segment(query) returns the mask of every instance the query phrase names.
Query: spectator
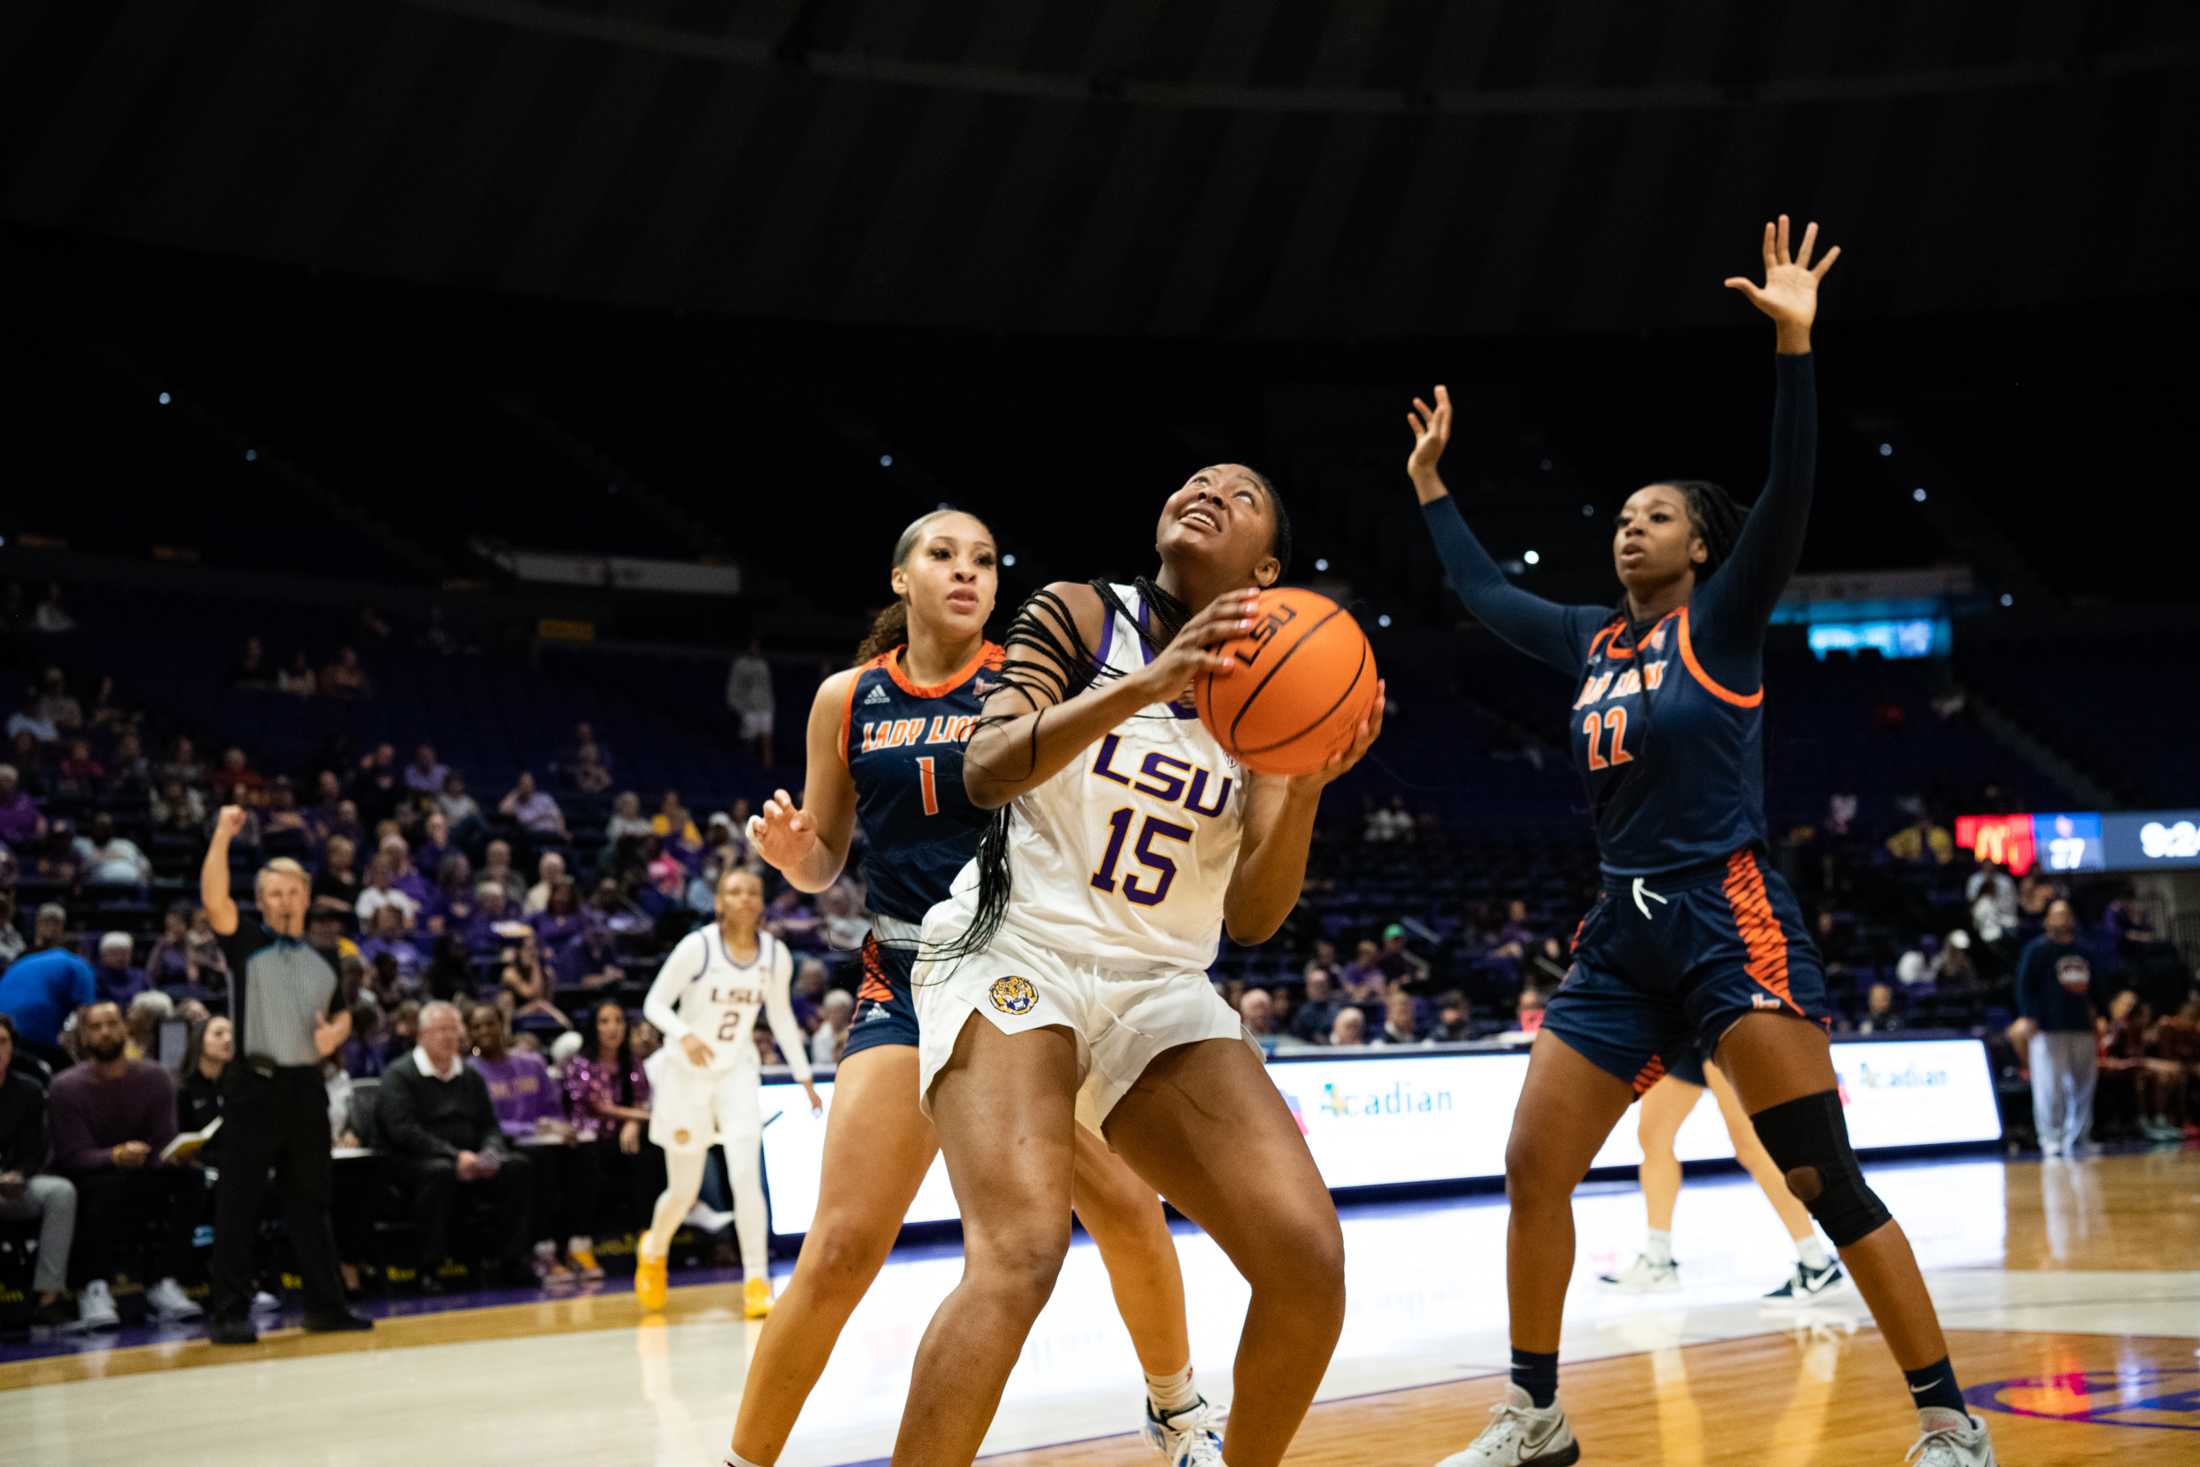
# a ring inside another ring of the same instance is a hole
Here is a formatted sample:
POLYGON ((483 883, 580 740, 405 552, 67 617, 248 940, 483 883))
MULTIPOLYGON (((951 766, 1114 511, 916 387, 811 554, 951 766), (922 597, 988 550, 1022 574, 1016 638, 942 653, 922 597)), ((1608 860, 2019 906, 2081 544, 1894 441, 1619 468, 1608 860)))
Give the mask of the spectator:
POLYGON ((1317 961, 1308 963, 1304 976, 1305 997, 1293 1016, 1290 1031, 1293 1037, 1310 1044, 1326 1043, 1339 1006, 1334 979, 1329 969, 1317 961))
POLYGON ((297 802, 295 784, 286 776, 279 776, 268 785, 268 798, 263 819, 263 834, 268 841, 288 851, 303 854, 314 844, 314 833, 306 812, 297 802))
POLYGON ((386 907, 394 907, 400 912, 405 928, 411 929, 421 914, 421 904, 408 892, 395 885, 394 860, 386 855, 378 854, 370 867, 366 887, 359 896, 354 912, 363 926, 370 926, 377 912, 386 907))
POLYGON ((435 879, 440 883, 444 866, 449 857, 455 854, 462 854, 452 842, 448 818, 438 809, 430 806, 422 822, 422 838, 420 844, 411 854, 414 866, 424 874, 435 873, 435 879))
POLYGON ((570 840, 562 812, 554 798, 548 792, 538 789, 531 772, 522 771, 513 789, 499 802, 498 812, 538 839, 563 842, 570 840))
POLYGON ((1932 966, 1932 976, 1937 990, 1942 993, 1962 994, 1976 991, 1983 985, 1971 955, 1971 934, 1963 929, 1955 929, 1948 933, 1932 966))
POLYGON ((1392 923, 1385 929, 1378 963, 1389 987, 1412 985, 1425 980, 1431 971, 1429 962, 1407 948, 1408 932, 1402 924, 1392 923))
POLYGON ((51 583, 44 598, 37 605, 33 614, 33 626, 39 632, 51 635, 67 633, 75 628, 76 623, 63 607, 62 589, 59 583, 51 583))
POLYGON ((206 808, 203 796, 196 789, 186 786, 182 781, 171 778, 162 782, 159 792, 149 799, 149 812, 157 833, 196 834, 203 830, 206 819, 206 808))
POLYGON ((1461 1043, 1471 1041, 1476 1037, 1471 1014, 1471 1006, 1465 994, 1455 990, 1444 993, 1438 1000, 1438 1016, 1428 1038, 1438 1043, 1461 1043))
POLYGON ((1275 1018, 1273 997, 1265 988, 1246 988, 1239 1001, 1238 1012, 1245 1032, 1264 1054, 1272 1054, 1282 1036, 1278 1033, 1275 1018))
POLYGON ((166 995, 153 990, 136 993, 125 1007, 126 1058, 159 1062, 161 1029, 166 1022, 175 1016, 175 1003, 166 995))
POLYGON ((652 1209, 659 1188, 641 1165, 642 1139, 651 1093, 641 1060, 634 1056, 624 1010, 616 1001, 606 999, 597 1005, 584 1046, 564 1064, 562 1077, 568 1114, 581 1141, 594 1144, 603 1176, 624 1176, 621 1225, 638 1221, 652 1209))
POLYGON ((147 1304, 162 1321, 195 1317, 203 1311, 185 1295, 177 1279, 187 1257, 204 1193, 197 1171, 161 1159, 178 1128, 174 1080, 155 1063, 127 1059, 124 1017, 113 1003, 97 1002, 82 1010, 77 1025, 84 1061, 57 1075, 48 1094, 55 1169, 74 1183, 80 1200, 75 1252, 79 1274, 87 1279, 79 1305, 111 1320, 114 1313, 109 1279, 118 1263, 124 1224, 148 1217, 158 1218, 158 1239, 150 1273, 160 1281, 146 1292, 147 1304))
POLYGON ((108 768, 108 776, 112 788, 120 790, 127 786, 133 794, 151 786, 152 778, 150 762, 144 753, 140 736, 134 732, 124 732, 117 739, 113 757, 108 768))
POLYGON ((548 907, 553 890, 567 878, 567 864, 564 856, 556 851, 542 853, 538 863, 538 881, 527 891, 522 909, 523 916, 532 917, 548 907))
POLYGON ((149 988, 150 981, 145 971, 133 967, 134 941, 128 932, 110 931, 101 938, 95 970, 99 999, 127 1006, 138 995, 149 988))
POLYGON ((392 875, 391 886, 413 899, 415 916, 426 910, 434 895, 432 886, 411 860, 410 847, 402 835, 393 832, 382 837, 378 845, 378 855, 388 862, 392 875))
POLYGON ((191 910, 186 903, 174 903, 164 911, 162 931, 151 950, 146 966, 147 981, 165 991, 173 987, 195 984, 195 976, 187 939, 191 910))
POLYGON ((561 878, 551 893, 547 906, 532 917, 531 923, 547 963, 556 965, 569 945, 580 940, 587 925, 580 908, 576 887, 572 881, 561 878))
POLYGON ((1417 1045, 1423 1042, 1419 1029, 1418 1005, 1412 995, 1400 989, 1391 992, 1385 1002, 1385 1024, 1373 1042, 1388 1045, 1417 1045))
POLYGON ((367 926, 368 936, 359 946, 359 956, 371 968, 386 956, 393 963, 400 990, 417 990, 426 958, 419 947, 407 938, 402 911, 395 902, 380 904, 367 926))
POLYGON ((77 837, 73 849, 81 864, 82 878, 85 884, 143 889, 149 885, 154 875, 152 862, 135 842, 116 834, 112 816, 103 811, 93 816, 88 835, 77 837))
POLYGON ((1975 870, 1966 882, 1965 897, 1969 904, 1972 924, 1982 941, 1991 946, 2000 941, 2005 934, 2013 934, 2018 926, 2019 898, 2017 884, 2004 868, 1990 860, 1980 859, 1975 870))
POLYGON ((434 748, 425 742, 417 746, 412 761, 404 770, 403 781, 405 788, 420 795, 435 796, 443 790, 451 772, 448 766, 438 761, 434 748))
POLYGON ((330 835, 323 852, 320 869, 313 878, 311 890, 313 909, 350 913, 358 910, 363 894, 361 884, 355 866, 356 848, 352 840, 342 835, 330 835))
POLYGON ((1523 988, 1516 999, 1517 1032, 1531 1036, 1540 1030, 1546 1007, 1546 999, 1542 990, 1532 985, 1523 988))
POLYGON ((570 786, 579 793, 590 795, 601 794, 610 787, 613 777, 602 756, 600 747, 589 739, 578 746, 572 759, 563 766, 563 771, 570 786))
POLYGON ((730 665, 725 694, 727 706, 738 722, 738 738, 754 745, 758 762, 768 769, 775 764, 773 742, 775 706, 770 666, 764 658, 761 639, 752 639, 746 652, 735 657, 730 665))
POLYGON ((542 1020, 550 1027, 560 1029, 569 1027, 569 1022, 553 1000, 550 976, 543 963, 540 946, 532 930, 522 928, 515 946, 507 946, 501 954, 498 997, 501 1002, 509 994, 513 1021, 542 1020))
POLYGON ((326 696, 351 699, 372 698, 374 690, 373 681, 361 664, 356 650, 349 646, 342 647, 335 661, 323 669, 319 679, 320 692, 326 696))
POLYGON ((1345 1002, 1354 1004, 1379 1000, 1384 996, 1386 985, 1380 945, 1372 940, 1362 940, 1357 944, 1355 960, 1347 965, 1339 979, 1345 1002))
POLYGON ((14 1020, 15 1036, 23 1048, 50 1064, 67 1063, 59 1047, 60 1033, 69 1016, 97 999, 97 978, 91 965, 62 946, 67 918, 63 908, 49 902, 39 909, 31 952, 16 960, 0 977, 0 1013, 14 1020))
POLYGON ((1947 829, 1934 823, 1921 809, 1912 822, 1898 831, 1885 842, 1886 851, 1897 861, 1913 865, 1930 864, 1943 867, 1953 860, 1955 849, 1952 836, 1947 829))
POLYGON ((512 851, 509 842, 500 839, 490 841, 485 849, 483 866, 476 883, 491 883, 503 888, 507 901, 516 914, 524 900, 526 884, 512 863, 512 851))
POLYGON ((1490 956, 1527 962, 1537 945, 1537 935, 1529 924, 1527 904, 1523 899, 1515 898, 1508 902, 1506 919, 1492 939, 1489 951, 1490 956))
POLYGON ((623 842, 647 837, 654 833, 652 820, 641 816, 639 796, 631 791, 624 791, 614 797, 612 813, 606 824, 606 843, 603 858, 606 863, 617 861, 623 842))
POLYGON ((2043 1154, 2051 1158, 2072 1154, 2088 1143, 2097 1067, 2093 964, 2078 939, 2075 912, 2068 900, 2057 900, 2047 910, 2045 932, 2026 946, 2019 959, 2016 993, 2019 1022, 2026 1043, 2037 1134, 2043 1154))
MULTIPOLYGON (((177 1090, 179 1130, 188 1133, 202 1131, 222 1115, 224 1074, 234 1058, 234 1029, 229 1017, 217 1014, 194 1026, 188 1038, 180 1070, 177 1090)), ((199 1153, 202 1161, 215 1161, 220 1138, 216 1137, 199 1153)))
POLYGON ((315 696, 318 690, 318 678, 305 651, 298 650, 288 665, 276 673, 276 687, 278 691, 302 698, 315 696))
POLYGON ((173 743, 169 758, 157 769, 158 776, 164 783, 173 780, 190 789, 198 789, 206 783, 208 768, 199 757, 191 739, 179 735, 173 743))
POLYGON ((273 686, 274 676, 265 653, 262 639, 257 636, 248 637, 239 661, 228 674, 227 685, 233 689, 265 689, 273 686))
POLYGON ((380 822, 393 816, 405 795, 393 745, 384 742, 362 759, 349 791, 360 820, 369 828, 378 827, 380 822))
POLYGON ((1334 1047, 1360 1046, 1366 1042, 1364 1013, 1358 1007, 1340 1007, 1333 1020, 1327 1043, 1334 1047))
MULTIPOLYGON (((14 1066, 15 1026, 7 1016, 0 1013, 0 1220, 38 1222, 39 1232, 32 1286, 35 1296, 34 1323, 55 1328, 69 1323, 72 1314, 65 1291, 77 1214, 77 1193, 74 1184, 61 1176, 40 1174, 49 1159, 46 1089, 14 1066)), ((88 1290, 75 1315, 79 1328, 113 1327, 119 1322, 109 1301, 103 1315, 88 1290)))
POLYGON ((42 690, 34 705, 39 718, 56 730, 57 735, 66 735, 84 727, 84 716, 79 702, 69 690, 63 669, 57 666, 49 666, 43 675, 42 690))
POLYGON ((447 776, 436 799, 437 808, 444 816, 457 840, 463 841, 469 838, 469 829, 478 830, 482 825, 482 815, 478 804, 467 792, 463 776, 455 771, 447 776))
POLYGON ((509 899, 507 888, 484 878, 475 887, 475 910, 463 933, 469 953, 481 956, 493 954, 525 932, 530 932, 509 899))
POLYGON ((1856 1032, 1867 1035, 1896 1033, 1906 1027, 1894 1003, 1895 991, 1892 985, 1882 981, 1873 983, 1868 990, 1866 1012, 1856 1025, 1856 1032))
POLYGON ((92 753, 90 743, 84 738, 70 740, 67 753, 56 768, 55 790, 58 794, 79 798, 91 798, 103 788, 106 780, 106 768, 92 753))
POLYGON ((472 1065, 485 1081, 504 1137, 509 1146, 527 1148, 533 1187, 529 1211, 534 1231, 534 1271, 543 1282, 555 1285, 572 1283, 575 1272, 597 1279, 602 1276, 588 1231, 593 1225, 597 1187, 593 1169, 594 1149, 579 1146, 576 1132, 564 1116, 562 1092, 539 1055, 510 1047, 506 1020, 494 1004, 477 1005, 466 1020, 472 1065), (571 1268, 559 1258, 558 1240, 562 1235, 571 1268))
POLYGON ((48 833, 48 825, 36 802, 22 787, 20 772, 14 765, 0 764, 0 842, 13 847, 23 847, 43 839, 48 833))
POLYGON ((17 925, 17 911, 16 896, 12 887, 0 887, 0 973, 24 954, 28 945, 17 925))
POLYGON ((820 1021, 810 1040, 810 1059, 815 1066, 836 1065, 844 1049, 855 1008, 854 997, 843 989, 832 989, 824 995, 819 1007, 820 1021))
POLYGON ((529 1163, 508 1146, 485 1079, 460 1060, 463 1037, 459 1012, 452 1004, 437 1001, 421 1008, 415 1048, 384 1071, 376 1095, 376 1119, 382 1148, 411 1195, 420 1244, 422 1291, 442 1292, 438 1265, 450 1256, 448 1233, 451 1209, 462 1185, 485 1193, 495 1218, 493 1238, 502 1283, 518 1287, 536 1282, 529 1263, 529 1163))
POLYGON ((2185 1087, 2183 1067, 2174 1061, 2152 1055, 2157 1029, 2146 1006, 2136 992, 2126 989, 2111 1000, 2100 1047, 2100 1069, 2103 1080, 2128 1083, 2139 1133, 2148 1141, 2182 1141, 2184 1133, 2185 1087))
POLYGON ((251 767, 242 748, 230 747, 223 754, 220 766, 212 776, 217 789, 232 793, 241 789, 245 793, 241 802, 256 806, 264 803, 262 796, 266 783, 265 777, 251 767))

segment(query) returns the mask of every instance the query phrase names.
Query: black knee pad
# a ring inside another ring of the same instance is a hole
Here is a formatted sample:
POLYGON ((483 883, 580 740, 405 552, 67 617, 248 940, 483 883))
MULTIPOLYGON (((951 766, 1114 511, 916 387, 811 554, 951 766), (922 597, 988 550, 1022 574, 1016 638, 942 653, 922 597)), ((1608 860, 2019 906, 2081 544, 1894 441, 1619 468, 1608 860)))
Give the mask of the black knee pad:
POLYGON ((1836 1247, 1848 1247, 1891 1220, 1891 1215, 1865 1182, 1848 1139, 1837 1091, 1829 1090, 1793 1100, 1751 1115, 1751 1120, 1765 1148, 1784 1175, 1788 1188, 1824 1228, 1836 1247))

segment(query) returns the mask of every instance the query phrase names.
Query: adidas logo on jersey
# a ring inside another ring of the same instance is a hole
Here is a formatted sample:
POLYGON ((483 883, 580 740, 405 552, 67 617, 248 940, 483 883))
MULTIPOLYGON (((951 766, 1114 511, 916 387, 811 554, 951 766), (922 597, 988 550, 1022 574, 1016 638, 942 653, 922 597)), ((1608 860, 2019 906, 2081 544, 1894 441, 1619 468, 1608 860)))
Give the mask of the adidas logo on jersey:
POLYGON ((877 704, 886 704, 892 701, 890 696, 882 685, 874 686, 864 701, 865 706, 877 704))

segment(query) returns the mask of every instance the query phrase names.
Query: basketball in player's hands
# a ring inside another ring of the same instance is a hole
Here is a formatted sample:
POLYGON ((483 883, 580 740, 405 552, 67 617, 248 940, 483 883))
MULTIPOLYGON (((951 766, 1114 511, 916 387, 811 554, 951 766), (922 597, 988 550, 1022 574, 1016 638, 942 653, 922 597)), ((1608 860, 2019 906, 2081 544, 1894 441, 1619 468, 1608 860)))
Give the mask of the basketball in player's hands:
POLYGON ((1194 679, 1194 704, 1203 723, 1227 752, 1255 772, 1286 776, 1313 773, 1350 745, 1379 693, 1375 657, 1363 631, 1347 610, 1318 592, 1286 587, 1261 592, 1254 631, 1215 648, 1238 664, 1228 677, 1201 671, 1194 679))

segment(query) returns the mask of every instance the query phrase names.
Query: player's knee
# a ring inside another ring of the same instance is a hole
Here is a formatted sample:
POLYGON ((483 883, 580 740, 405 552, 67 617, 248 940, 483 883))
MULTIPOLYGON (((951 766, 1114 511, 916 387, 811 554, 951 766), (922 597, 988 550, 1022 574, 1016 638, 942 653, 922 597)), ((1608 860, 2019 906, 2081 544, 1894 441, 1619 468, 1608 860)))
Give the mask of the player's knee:
POLYGON ((999 1297, 1011 1308, 1035 1317, 1052 1293, 1066 1255, 1069 1240, 1066 1228, 1055 1230, 1036 1225, 990 1241, 967 1252, 966 1280, 999 1297))
POLYGON ((1539 1148, 1532 1139, 1516 1127, 1507 1145, 1505 1178, 1508 1201, 1515 1211, 1554 1206, 1570 1207, 1573 1190, 1580 1178, 1563 1178, 1552 1165, 1547 1148, 1539 1148))
POLYGON ((1838 1249, 1859 1241, 1892 1219, 1890 1213, 1865 1181, 1848 1139, 1837 1093, 1829 1090, 1793 1100, 1752 1115, 1751 1122, 1791 1193, 1819 1223, 1838 1249))
POLYGON ((872 1231, 828 1223, 813 1229, 803 1243, 797 1270, 805 1275, 804 1283, 832 1295, 862 1296, 883 1264, 895 1236, 889 1230, 882 1238, 872 1231))

